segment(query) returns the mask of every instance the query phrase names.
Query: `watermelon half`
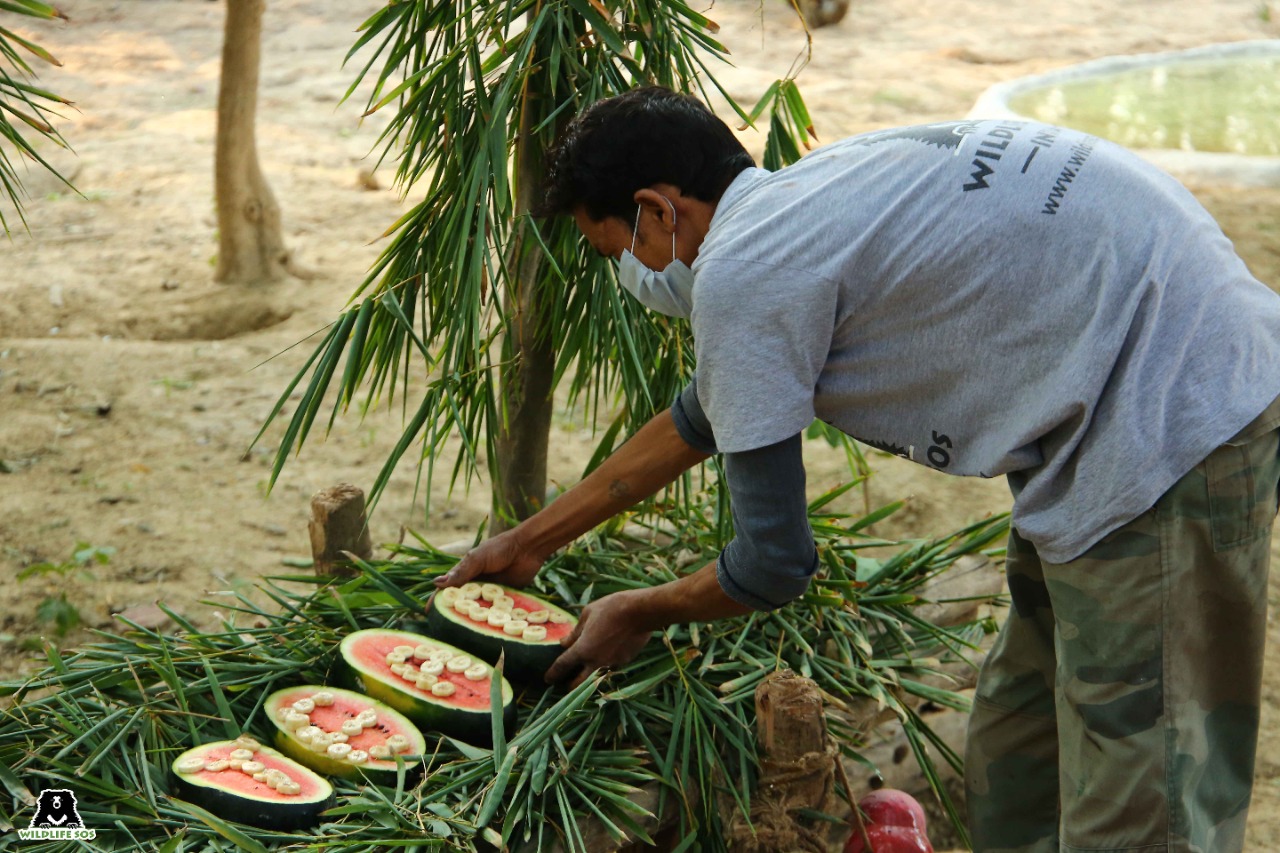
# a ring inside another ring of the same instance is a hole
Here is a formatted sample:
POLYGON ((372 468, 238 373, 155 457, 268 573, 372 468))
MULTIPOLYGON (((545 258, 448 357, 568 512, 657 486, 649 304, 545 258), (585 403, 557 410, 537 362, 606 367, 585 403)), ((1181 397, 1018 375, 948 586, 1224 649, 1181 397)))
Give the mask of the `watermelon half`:
POLYGON ((172 769, 178 796, 222 818, 260 828, 287 831, 311 827, 318 823, 322 812, 335 805, 334 791, 328 781, 308 768, 247 736, 235 740, 206 743, 188 750, 173 760, 172 769))
MULTIPOLYGON (((353 683, 364 693, 400 712, 423 728, 439 732, 467 743, 486 745, 493 741, 490 703, 492 679, 496 674, 492 668, 462 650, 423 635, 387 629, 365 629, 347 635, 339 645, 340 656, 353 683)), ((513 691, 508 680, 501 678, 502 713, 505 725, 509 727, 514 721, 513 691)))
POLYGON ((275 744, 283 753, 319 773, 346 778, 367 777, 376 782, 394 784, 397 770, 396 755, 413 770, 418 767, 426 746, 425 738, 416 726, 402 714, 366 695, 327 686, 303 685, 275 691, 267 698, 264 708, 277 729, 275 744))
POLYGON ((570 635, 577 624, 577 618, 543 599, 520 590, 495 584, 468 583, 460 587, 442 589, 433 595, 429 604, 427 622, 430 633, 446 642, 467 650, 494 664, 505 653, 504 673, 522 683, 539 682, 563 650, 561 640, 570 635))

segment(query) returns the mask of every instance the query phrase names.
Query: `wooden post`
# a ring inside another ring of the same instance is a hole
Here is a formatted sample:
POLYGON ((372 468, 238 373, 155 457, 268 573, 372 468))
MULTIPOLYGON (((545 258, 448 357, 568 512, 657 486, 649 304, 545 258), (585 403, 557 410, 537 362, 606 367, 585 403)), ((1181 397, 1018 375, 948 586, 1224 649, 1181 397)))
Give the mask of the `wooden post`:
POLYGON ((365 497, 363 491, 354 485, 343 483, 321 490, 312 497, 309 527, 315 574, 323 576, 346 576, 355 574, 342 552, 349 552, 364 560, 372 557, 372 545, 365 513, 365 497))

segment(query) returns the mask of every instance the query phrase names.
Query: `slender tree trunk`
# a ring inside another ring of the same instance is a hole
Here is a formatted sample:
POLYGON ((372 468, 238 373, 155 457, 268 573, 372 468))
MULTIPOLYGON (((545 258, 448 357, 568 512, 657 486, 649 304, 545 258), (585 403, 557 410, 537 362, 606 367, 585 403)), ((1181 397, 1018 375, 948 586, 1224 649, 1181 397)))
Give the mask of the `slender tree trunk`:
POLYGON ((288 273, 289 253, 283 242, 280 209, 260 168, 255 139, 255 123, 259 77, 261 34, 265 0, 227 0, 218 106, 215 169, 215 185, 219 234, 219 246, 215 281, 237 283, 259 283, 283 279, 288 273))
MULTIPOLYGON (((536 512, 544 504, 547 484, 547 457, 553 402, 552 398, 555 357, 544 290, 542 254, 538 242, 527 235, 528 219, 524 219, 507 260, 513 270, 514 284, 506 309, 511 318, 511 330, 504 344, 504 359, 509 365, 503 370, 500 383, 501 422, 497 426, 491 533, 498 533, 536 512)), ((530 211, 543 185, 545 171, 542 148, 533 130, 540 118, 541 99, 534 93, 532 81, 525 97, 515 155, 515 175, 517 216, 530 211)))

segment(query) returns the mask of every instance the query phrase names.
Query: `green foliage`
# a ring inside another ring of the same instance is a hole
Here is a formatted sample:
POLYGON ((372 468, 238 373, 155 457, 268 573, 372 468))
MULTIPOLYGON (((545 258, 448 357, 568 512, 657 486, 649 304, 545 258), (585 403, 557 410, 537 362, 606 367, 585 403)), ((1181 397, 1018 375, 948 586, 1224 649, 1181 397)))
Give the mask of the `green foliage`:
MULTIPOLYGON (((273 730, 262 707, 269 692, 289 685, 327 681, 342 636, 360 627, 416 627, 433 578, 456 561, 425 543, 402 547, 393 560, 366 563, 360 576, 338 582, 302 576, 273 579, 263 589, 275 604, 267 611, 243 596, 221 629, 204 633, 175 613, 181 632, 172 637, 136 626, 65 656, 49 648, 49 666, 27 681, 0 685, 15 700, 0 716, 0 828, 28 821, 36 790, 66 786, 76 791, 86 825, 96 830, 95 850, 225 850, 250 837, 259 849, 379 851, 404 847, 477 850, 481 841, 583 850, 579 824, 588 817, 644 840, 644 810, 628 798, 641 786, 661 791, 658 812, 679 825, 688 849, 723 850, 720 803, 746 811, 755 779, 754 688, 769 672, 787 667, 815 679, 825 692, 846 753, 855 755, 861 734, 840 730, 840 707, 862 701, 881 702, 895 711, 919 752, 936 739, 903 698, 914 693, 955 705, 960 697, 921 684, 921 676, 966 652, 985 629, 980 623, 942 630, 913 615, 922 584, 965 553, 989 550, 1008 530, 1004 519, 992 519, 938 540, 897 543, 889 557, 871 558, 867 552, 888 545, 866 534, 870 522, 893 508, 855 519, 826 511, 835 491, 811 507, 823 567, 806 596, 777 612, 671 628, 654 637, 633 663, 572 690, 527 691, 519 696, 518 724, 489 750, 441 739, 428 747, 428 772, 419 783, 380 787, 337 780, 338 803, 314 834, 290 835, 249 829, 200 813, 170 796, 169 763, 189 746, 249 731, 262 738, 273 730)), ((573 609, 614 591, 660 583, 714 555, 729 530, 716 495, 700 493, 689 511, 673 515, 667 541, 636 540, 619 521, 608 524, 554 558, 539 578, 539 592, 573 609)), ((73 850, 71 842, 32 849, 73 850)))
MULTIPOLYGON (((116 549, 106 546, 93 546, 85 542, 81 542, 76 545, 70 558, 57 563, 46 561, 29 565, 18 571, 17 580, 21 582, 36 578, 55 576, 61 581, 76 580, 87 582, 92 581, 91 568, 93 564, 106 565, 116 549)), ((39 623, 53 626, 56 636, 60 639, 81 625, 81 616, 78 610, 67 598, 65 590, 60 590, 57 594, 44 597, 36 606, 36 618, 39 623)))
MULTIPOLYGON (((0 24, 0 189, 10 200, 25 225, 22 209, 23 185, 7 148, 11 147, 20 155, 32 159, 51 172, 56 172, 23 134, 22 126, 33 129, 38 137, 66 148, 66 143, 49 121, 54 115, 50 105, 71 104, 66 99, 29 83, 36 76, 26 58, 27 54, 52 65, 61 65, 44 47, 22 37, 0 24)), ((7 13, 47 20, 64 17, 57 9, 38 0, 0 0, 0 14, 7 13)), ((9 224, 0 210, 0 232, 9 233, 9 224)))
MULTIPOLYGON (((591 424, 622 401, 620 420, 603 437, 601 453, 673 400, 691 368, 692 347, 686 324, 649 313, 617 287, 612 264, 589 247, 569 218, 536 222, 527 215, 527 197, 540 181, 535 163, 568 119, 596 101, 648 82, 727 98, 711 67, 728 56, 712 21, 680 0, 508 0, 492 4, 393 0, 366 21, 351 54, 371 46, 374 50, 348 95, 361 80, 373 80, 367 112, 395 109, 381 140, 383 158, 393 159, 401 189, 418 188, 424 199, 388 229, 389 243, 344 313, 329 327, 267 421, 277 418, 296 388, 304 388, 278 446, 271 482, 308 436, 323 405, 332 405, 329 423, 354 402, 363 412, 383 401, 391 408, 400 383, 405 427, 369 492, 373 504, 396 466, 414 445, 429 485, 446 440, 461 435, 464 447, 450 475, 450 484, 479 472, 485 458, 493 474, 500 455, 495 443, 512 405, 499 391, 499 374, 519 367, 508 343, 521 322, 521 298, 532 293, 534 336, 551 342, 553 390, 566 381, 569 403, 582 405, 591 424), (534 275, 527 275, 529 253, 538 254, 534 275), (338 393, 326 404, 326 392, 336 383, 338 393)), ((737 117, 749 124, 773 107, 770 163, 795 160, 814 132, 801 96, 790 79, 772 85, 750 115, 729 98, 737 117)))

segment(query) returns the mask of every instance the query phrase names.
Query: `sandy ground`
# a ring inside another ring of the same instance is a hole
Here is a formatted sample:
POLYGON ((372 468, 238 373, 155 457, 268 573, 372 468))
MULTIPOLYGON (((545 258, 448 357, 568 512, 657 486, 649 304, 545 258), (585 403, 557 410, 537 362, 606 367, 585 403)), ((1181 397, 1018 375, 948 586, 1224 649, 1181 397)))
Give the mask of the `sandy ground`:
MULTIPOLYGON (((77 153, 55 159, 74 179, 82 198, 35 172, 30 179, 29 228, 0 243, 0 671, 7 674, 35 665, 23 645, 48 630, 36 624, 36 606, 46 596, 63 592, 91 627, 111 627, 111 613, 161 600, 198 622, 213 625, 215 610, 263 576, 289 571, 282 561, 307 557, 308 497, 337 481, 368 485, 400 430, 399 410, 339 417, 328 439, 308 445, 265 498, 275 429, 256 448, 249 444, 310 347, 286 348, 325 325, 355 288, 380 249, 377 238, 405 207, 384 168, 374 172, 382 190, 362 178, 383 119, 360 120, 362 101, 338 103, 354 74, 340 65, 358 24, 380 5, 372 0, 270 0, 266 23, 259 131, 264 168, 282 204, 289 246, 316 278, 247 293, 211 283, 216 242, 212 189, 212 149, 223 5, 203 0, 62 0, 70 23, 17 27, 49 47, 65 65, 45 72, 41 82, 77 102, 61 127, 77 153), (114 549, 110 562, 81 573, 16 581, 23 566, 69 558, 79 542, 114 549), (284 314, 288 319, 257 332, 239 331, 284 314)), ((1280 37, 1268 4, 1254 0, 1020 2, 856 0, 844 22, 815 32, 812 59, 799 78, 823 141, 885 126, 958 118, 991 83, 1102 56, 1189 47, 1221 41, 1280 37)), ((878 458, 871 492, 876 503, 909 496, 909 507, 884 526, 884 534, 932 535, 1008 506, 999 482, 948 479, 897 460, 878 458)), ((804 34, 787 8, 729 0, 710 9, 737 62, 721 75, 731 93, 747 104, 805 52, 804 34)), ((393 482, 372 521, 374 542, 394 542, 404 524, 441 543, 473 534, 487 507, 487 488, 433 492, 429 517, 408 465, 393 482)), ((1261 280, 1280 288, 1280 191, 1194 185, 1261 280)), ((1280 656, 1272 649, 1250 850, 1280 850, 1280 656)), ((561 411, 556 420, 550 469, 556 482, 573 483, 595 442, 580 413, 561 411)), ((807 449, 815 492, 840 480, 839 459, 816 443, 807 449)), ((746 144, 758 153, 764 140, 748 131, 746 144)))

